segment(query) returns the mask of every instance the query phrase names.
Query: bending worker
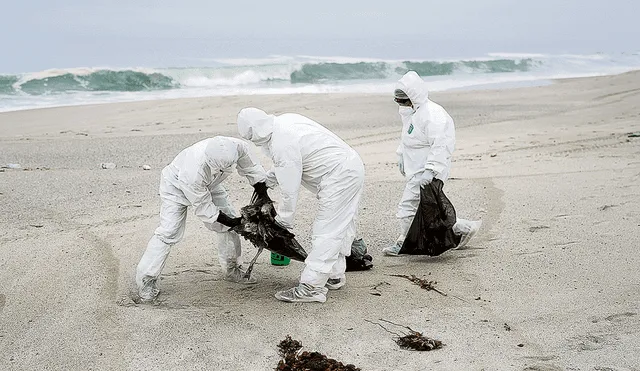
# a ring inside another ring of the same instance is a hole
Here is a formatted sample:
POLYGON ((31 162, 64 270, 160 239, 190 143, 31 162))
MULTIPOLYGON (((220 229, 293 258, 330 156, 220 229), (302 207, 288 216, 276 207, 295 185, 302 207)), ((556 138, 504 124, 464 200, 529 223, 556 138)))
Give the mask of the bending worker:
MULTIPOLYGON (((455 128, 453 120, 443 107, 429 99, 426 84, 416 72, 410 70, 398 81, 394 94, 395 100, 399 107, 399 112, 403 125, 400 144, 397 150, 399 168, 401 173, 407 181, 398 209, 397 216, 400 226, 400 233, 396 243, 382 250, 386 255, 397 256, 402 246, 417 211, 420 200, 420 189, 431 182, 435 178, 446 182, 450 172, 452 156, 455 145, 455 128)), ((481 221, 470 221, 458 218, 452 232, 462 238, 456 248, 464 247, 477 232, 481 225, 481 221)))
POLYGON ((351 245, 356 234, 356 220, 365 177, 364 165, 357 152, 336 135, 318 123, 302 115, 290 113, 274 116, 256 108, 245 108, 238 113, 238 128, 241 136, 259 146, 271 157, 275 168, 268 173, 267 185, 271 188, 278 183, 283 199, 277 211, 276 221, 290 230, 293 226, 299 189, 301 184, 316 195, 319 203, 312 233, 312 247, 297 287, 275 293, 278 300, 289 302, 325 302, 328 289, 338 289, 345 284, 346 256, 351 255, 351 245))
POLYGON ((220 136, 216 136, 196 143, 180 152, 170 164, 163 169, 159 189, 161 201, 160 224, 152 236, 136 270, 136 280, 139 296, 145 300, 153 300, 159 293, 156 283, 167 259, 171 247, 182 239, 184 233, 188 206, 192 206, 195 213, 208 229, 219 233, 218 255, 220 264, 226 271, 225 280, 238 283, 250 284, 257 282, 253 278, 248 280, 243 278, 244 272, 242 268, 240 239, 236 233, 229 231, 230 227, 240 224, 241 217, 234 217, 237 213, 229 202, 227 192, 221 184, 230 174, 236 164, 238 174, 247 178, 257 191, 266 192, 266 175, 264 169, 251 156, 248 144, 239 139, 220 136))

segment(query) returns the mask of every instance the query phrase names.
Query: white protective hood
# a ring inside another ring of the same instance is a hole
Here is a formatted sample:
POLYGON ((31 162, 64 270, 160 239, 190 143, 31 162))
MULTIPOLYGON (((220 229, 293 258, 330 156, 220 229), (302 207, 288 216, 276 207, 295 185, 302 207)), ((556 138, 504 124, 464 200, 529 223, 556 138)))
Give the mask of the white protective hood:
POLYGON ((426 84, 418 74, 414 71, 408 71, 396 84, 395 89, 399 89, 405 92, 413 104, 416 110, 428 102, 428 90, 426 84))
POLYGON ((255 145, 260 146, 266 145, 271 139, 274 130, 275 116, 268 114, 262 110, 252 107, 241 109, 237 117, 237 122, 239 133, 245 140, 252 141, 255 145))

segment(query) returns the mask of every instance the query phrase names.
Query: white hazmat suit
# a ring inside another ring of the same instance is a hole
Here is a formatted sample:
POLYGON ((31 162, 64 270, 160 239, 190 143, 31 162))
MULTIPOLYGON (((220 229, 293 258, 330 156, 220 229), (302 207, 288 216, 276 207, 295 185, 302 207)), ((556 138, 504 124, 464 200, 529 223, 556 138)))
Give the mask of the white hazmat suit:
MULTIPOLYGON (((452 156, 455 146, 455 128, 453 119, 443 107, 429 99, 426 84, 416 72, 410 70, 397 82, 396 89, 404 92, 409 99, 412 106, 399 106, 399 112, 403 125, 400 144, 397 149, 399 167, 407 182, 396 214, 400 225, 400 234, 397 240, 396 244, 383 250, 388 255, 396 255, 402 245, 416 213, 420 202, 420 192, 421 186, 435 178, 446 182, 450 174, 452 156)), ((472 222, 459 218, 453 228, 455 233, 462 236, 461 242, 457 247, 462 247, 479 229, 481 222, 472 222)))
POLYGON ((283 200, 278 208, 276 220, 288 229, 293 226, 299 190, 302 185, 317 196, 318 210, 313 226, 311 250, 306 260, 299 287, 275 294, 279 300, 300 302, 311 301, 325 302, 328 288, 338 288, 344 284, 346 264, 345 257, 350 255, 352 243, 356 234, 356 223, 359 202, 363 191, 365 172, 363 163, 358 153, 336 135, 316 122, 302 115, 290 113, 274 116, 256 108, 244 108, 238 115, 238 128, 241 136, 259 146, 273 159, 274 167, 268 174, 267 186, 279 184, 283 200), (328 281, 341 283, 336 286, 327 285, 328 281))
POLYGON ((180 152, 170 164, 162 170, 159 192, 161 200, 160 225, 155 231, 137 267, 136 280, 140 297, 149 300, 157 296, 156 281, 164 266, 171 247, 182 239, 184 232, 188 206, 192 206, 195 214, 205 225, 208 229, 219 233, 218 255, 221 266, 227 270, 226 279, 241 283, 241 243, 238 235, 227 227, 217 222, 220 212, 233 217, 237 213, 229 202, 227 192, 221 184, 232 172, 235 164, 239 175, 246 177, 252 185, 266 180, 266 174, 262 166, 252 159, 248 144, 239 139, 220 136, 216 136, 196 143, 180 152))

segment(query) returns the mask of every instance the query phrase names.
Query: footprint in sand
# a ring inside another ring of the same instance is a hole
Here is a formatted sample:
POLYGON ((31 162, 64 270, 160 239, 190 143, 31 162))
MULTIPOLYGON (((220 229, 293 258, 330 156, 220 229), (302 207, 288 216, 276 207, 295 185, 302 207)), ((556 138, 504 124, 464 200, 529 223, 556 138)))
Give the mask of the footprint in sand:
POLYGON ((604 319, 610 322, 622 322, 633 317, 637 315, 637 313, 631 312, 625 312, 623 313, 614 314, 606 317, 604 319))
POLYGON ((600 335, 596 335, 588 334, 588 335, 576 337, 572 339, 573 344, 573 348, 580 351, 590 351, 602 349, 606 344, 607 340, 604 336, 600 335))
POLYGON ((560 371, 564 370, 563 368, 550 364, 538 364, 536 365, 528 366, 522 371, 560 371))

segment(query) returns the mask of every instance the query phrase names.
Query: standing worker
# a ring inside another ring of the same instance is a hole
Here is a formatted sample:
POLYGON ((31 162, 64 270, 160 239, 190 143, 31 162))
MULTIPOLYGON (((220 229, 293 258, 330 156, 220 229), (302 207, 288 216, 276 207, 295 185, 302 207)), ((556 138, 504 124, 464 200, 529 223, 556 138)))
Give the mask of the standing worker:
POLYGON ((271 157, 275 168, 268 173, 267 185, 271 187, 279 184, 283 200, 277 211, 276 221, 288 229, 292 228, 301 184, 316 195, 319 203, 312 234, 312 247, 305 264, 298 286, 275 294, 278 300, 289 302, 325 302, 328 289, 338 289, 345 284, 346 256, 351 255, 351 246, 356 234, 356 221, 359 202, 362 194, 365 174, 363 162, 357 152, 336 135, 318 123, 302 115, 291 113, 274 116, 256 108, 245 108, 239 112, 237 121, 240 136, 263 148, 264 152, 271 157))
MULTIPOLYGON (((400 233, 396 243, 383 249, 384 254, 391 256, 397 256, 403 244, 419 205, 421 188, 430 183, 435 178, 446 182, 450 172, 452 156, 455 146, 455 128, 453 120, 443 107, 429 99, 426 84, 416 72, 410 70, 398 81, 394 94, 395 101, 399 106, 399 112, 403 125, 400 144, 396 152, 398 156, 398 163, 400 171, 407 181, 398 209, 397 216, 400 226, 400 233)), ((458 219, 453 227, 453 232, 462 238, 456 249, 464 247, 480 228, 482 222, 458 219)))

